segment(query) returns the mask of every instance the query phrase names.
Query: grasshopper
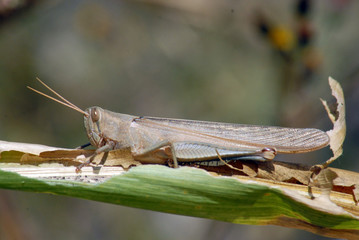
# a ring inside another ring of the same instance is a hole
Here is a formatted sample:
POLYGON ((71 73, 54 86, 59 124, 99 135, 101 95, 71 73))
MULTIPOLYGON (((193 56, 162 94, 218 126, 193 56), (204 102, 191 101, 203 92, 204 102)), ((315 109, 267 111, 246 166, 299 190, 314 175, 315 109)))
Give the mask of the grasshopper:
POLYGON ((96 106, 83 110, 70 102, 37 78, 37 80, 62 100, 60 100, 32 88, 27 87, 31 90, 77 111, 84 115, 84 123, 90 144, 96 148, 94 155, 90 157, 88 161, 78 166, 77 171, 83 166, 89 164, 97 154, 117 149, 130 148, 133 158, 143 163, 170 164, 177 168, 179 163, 211 161, 225 160, 248 160, 271 161, 277 154, 288 153, 293 154, 314 151, 327 146, 329 142, 329 136, 321 130, 310 128, 287 128, 283 127, 250 125, 190 120, 153 117, 142 117, 113 112, 96 106))

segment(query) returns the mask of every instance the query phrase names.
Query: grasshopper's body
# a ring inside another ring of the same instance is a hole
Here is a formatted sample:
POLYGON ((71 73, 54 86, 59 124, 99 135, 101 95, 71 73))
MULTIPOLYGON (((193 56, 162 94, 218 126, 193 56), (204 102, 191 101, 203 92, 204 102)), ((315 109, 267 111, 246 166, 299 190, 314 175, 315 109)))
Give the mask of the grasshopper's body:
MULTIPOLYGON (((84 111, 79 108, 64 98, 38 79, 42 84, 64 101, 54 98, 29 87, 32 90, 51 99, 76 110, 84 115, 84 123, 89 140, 96 149, 94 156, 99 153, 116 149, 130 148, 134 159, 148 163, 165 163, 172 160, 176 168, 179 162, 192 162, 228 159, 258 160, 263 161, 272 160, 277 153, 299 153, 313 151, 328 146, 329 138, 326 133, 318 129, 300 128, 288 128, 269 126, 261 126, 188 120, 148 117, 140 117, 108 111, 98 107, 90 107, 84 111)), ((92 156, 86 163, 91 162, 92 156)))
POLYGON ((89 114, 84 119, 86 131, 92 145, 98 149, 110 150, 130 147, 135 159, 143 162, 154 163, 164 163, 170 159, 180 162, 191 162, 218 159, 216 149, 222 158, 262 160, 272 160, 276 153, 297 153, 313 151, 328 145, 329 139, 328 135, 323 131, 316 129, 285 128, 281 127, 247 125, 188 120, 148 117, 139 117, 113 112, 97 107, 91 107, 85 111, 89 114))

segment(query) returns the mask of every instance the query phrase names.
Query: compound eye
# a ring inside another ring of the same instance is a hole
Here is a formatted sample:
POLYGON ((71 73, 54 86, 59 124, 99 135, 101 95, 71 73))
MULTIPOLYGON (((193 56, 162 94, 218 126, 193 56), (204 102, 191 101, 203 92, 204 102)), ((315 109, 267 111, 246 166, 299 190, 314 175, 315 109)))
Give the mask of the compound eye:
POLYGON ((92 109, 91 110, 91 118, 93 122, 97 122, 98 121, 100 117, 99 113, 96 108, 92 109))

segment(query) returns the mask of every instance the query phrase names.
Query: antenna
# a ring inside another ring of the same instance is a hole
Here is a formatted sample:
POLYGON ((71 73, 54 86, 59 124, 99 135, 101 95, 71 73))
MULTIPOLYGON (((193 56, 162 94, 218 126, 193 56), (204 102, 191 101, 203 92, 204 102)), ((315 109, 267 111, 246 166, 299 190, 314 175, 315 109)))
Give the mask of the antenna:
POLYGON ((35 78, 43 85, 58 97, 61 99, 61 100, 55 98, 48 95, 37 90, 32 88, 32 87, 27 86, 27 88, 37 93, 50 99, 59 103, 75 110, 83 114, 87 117, 89 116, 89 114, 78 107, 69 101, 67 100, 51 88, 43 82, 38 78, 35 78), (64 101, 61 101, 62 99, 64 101))

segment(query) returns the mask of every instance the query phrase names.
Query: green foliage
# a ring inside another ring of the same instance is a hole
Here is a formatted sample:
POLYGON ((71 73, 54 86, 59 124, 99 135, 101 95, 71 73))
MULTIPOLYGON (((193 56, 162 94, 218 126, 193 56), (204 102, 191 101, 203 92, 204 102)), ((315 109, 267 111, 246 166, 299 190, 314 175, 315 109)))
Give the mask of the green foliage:
POLYGON ((335 215, 319 211, 296 201, 284 194, 278 189, 255 183, 249 184, 230 177, 218 177, 212 176, 203 170, 186 167, 178 169, 172 169, 164 166, 152 165, 135 167, 123 174, 115 176, 104 182, 96 184, 65 180, 44 179, 40 180, 24 177, 12 172, 0 171, 0 188, 64 195, 98 201, 145 209, 177 214, 213 219, 235 223, 260 225, 275 224, 284 217, 301 221, 323 228, 359 230, 359 221, 351 216, 335 215))

